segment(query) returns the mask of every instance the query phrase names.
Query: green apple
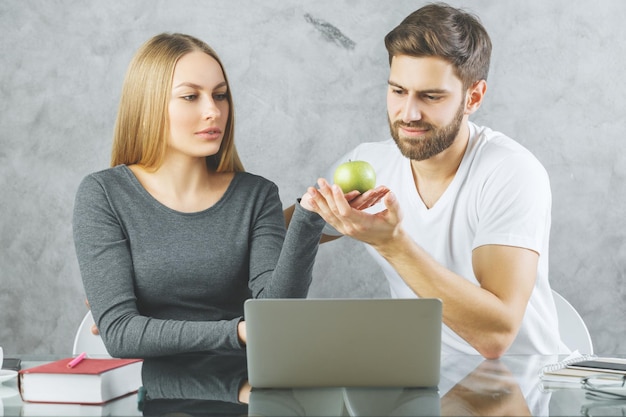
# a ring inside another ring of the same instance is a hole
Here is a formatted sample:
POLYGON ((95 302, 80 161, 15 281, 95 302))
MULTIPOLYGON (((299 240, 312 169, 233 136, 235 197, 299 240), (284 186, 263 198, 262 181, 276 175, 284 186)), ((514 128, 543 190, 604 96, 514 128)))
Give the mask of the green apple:
POLYGON ((334 173, 334 183, 338 185, 345 194, 354 190, 358 190, 361 194, 375 187, 376 183, 376 174, 374 169, 368 162, 359 160, 360 161, 348 161, 338 166, 334 173))

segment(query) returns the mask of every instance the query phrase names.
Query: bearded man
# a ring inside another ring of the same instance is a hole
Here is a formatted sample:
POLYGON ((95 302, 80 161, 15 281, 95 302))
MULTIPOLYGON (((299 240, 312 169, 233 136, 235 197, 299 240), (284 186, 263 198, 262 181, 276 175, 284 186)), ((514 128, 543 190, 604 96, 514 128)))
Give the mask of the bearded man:
POLYGON ((339 187, 321 178, 316 189, 310 189, 314 209, 338 232, 363 242, 386 275, 393 298, 439 298, 443 303, 442 353, 478 354, 490 359, 506 354, 555 354, 569 351, 560 341, 556 312, 548 277, 548 254, 551 219, 551 191, 548 175, 541 163, 523 146, 503 134, 470 122, 469 117, 479 109, 486 92, 491 49, 491 40, 478 18, 460 9, 438 3, 424 6, 407 17, 384 38, 390 65, 387 96, 388 117, 392 138, 383 142, 363 143, 340 159, 328 172, 330 179, 335 166, 348 160, 365 160, 375 168, 379 187, 362 195, 355 192, 344 194, 339 187), (382 203, 363 211, 369 203, 382 197, 382 203))

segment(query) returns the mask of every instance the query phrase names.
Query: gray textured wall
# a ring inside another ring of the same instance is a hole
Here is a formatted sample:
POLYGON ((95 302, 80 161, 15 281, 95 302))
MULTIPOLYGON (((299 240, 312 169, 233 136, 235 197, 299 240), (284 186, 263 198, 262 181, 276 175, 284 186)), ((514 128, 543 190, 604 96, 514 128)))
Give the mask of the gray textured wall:
MULTIPOLYGON (((386 139, 385 91, 388 68, 382 36, 423 1, 291 0, 202 0, 64 1, 0 0, 0 343, 7 353, 67 353, 71 348, 74 331, 86 309, 71 236, 71 213, 76 186, 85 174, 108 166, 110 144, 119 93, 126 66, 139 44, 161 31, 182 31, 205 39, 218 51, 226 66, 235 96, 238 146, 247 169, 278 183, 285 206, 291 203, 335 158, 360 142, 386 139)), ((623 278, 626 267, 626 192, 625 118, 626 2, 619 0, 450 1, 478 13, 495 42, 487 101, 473 120, 513 136, 537 155, 551 175, 554 199, 551 256, 551 283, 570 300, 587 322, 599 353, 626 352, 626 315, 623 278)), ((344 239, 321 247, 311 295, 325 297, 368 297, 388 294, 380 272, 357 243, 344 239)))

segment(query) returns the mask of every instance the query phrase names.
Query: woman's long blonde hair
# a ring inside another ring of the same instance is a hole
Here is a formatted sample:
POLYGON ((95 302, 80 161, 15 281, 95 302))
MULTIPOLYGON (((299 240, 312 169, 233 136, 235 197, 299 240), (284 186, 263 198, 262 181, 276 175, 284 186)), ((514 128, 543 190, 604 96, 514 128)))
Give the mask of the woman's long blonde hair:
MULTIPOLYGON (((221 61, 213 49, 201 40, 188 35, 163 33, 150 39, 137 51, 130 64, 124 81, 115 128, 111 160, 111 166, 139 164, 148 169, 155 170, 162 164, 167 148, 170 131, 168 112, 168 104, 170 99, 174 69, 179 59, 192 51, 202 51, 216 60, 220 66, 228 85, 228 80, 221 61)), ((207 167, 218 172, 235 172, 244 171, 234 143, 234 110, 230 85, 227 92, 229 112, 221 146, 217 154, 207 157, 207 167)))

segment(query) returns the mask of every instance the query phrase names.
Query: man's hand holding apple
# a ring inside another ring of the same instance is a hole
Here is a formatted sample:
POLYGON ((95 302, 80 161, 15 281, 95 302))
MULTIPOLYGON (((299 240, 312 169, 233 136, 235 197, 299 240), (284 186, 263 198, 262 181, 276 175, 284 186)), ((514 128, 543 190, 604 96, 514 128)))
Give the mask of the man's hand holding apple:
POLYGON ((355 198, 353 193, 344 194, 343 190, 336 184, 331 185, 324 179, 318 179, 319 189, 310 188, 308 192, 310 196, 309 203, 313 208, 324 220, 341 233, 376 247, 384 244, 394 237, 400 231, 401 215, 400 208, 394 195, 384 186, 377 187, 355 198), (375 204, 382 199, 385 205, 386 209, 376 213, 368 213, 361 210, 375 204))

